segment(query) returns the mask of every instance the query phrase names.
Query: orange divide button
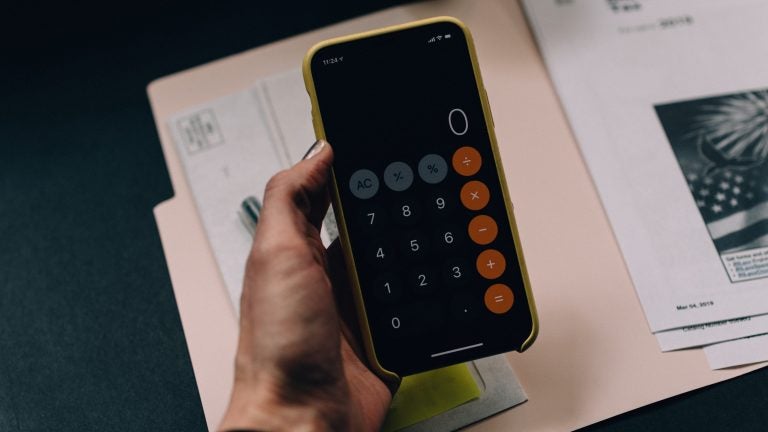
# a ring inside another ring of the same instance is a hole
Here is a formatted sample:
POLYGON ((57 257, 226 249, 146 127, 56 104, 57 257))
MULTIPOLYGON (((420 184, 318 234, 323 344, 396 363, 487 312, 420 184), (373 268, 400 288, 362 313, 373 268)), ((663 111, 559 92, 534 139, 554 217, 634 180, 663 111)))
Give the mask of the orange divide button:
POLYGON ((487 249, 479 254, 476 263, 477 270, 485 279, 495 279, 499 277, 504 273, 506 266, 506 262, 504 256, 498 251, 494 249, 487 249))
POLYGON ((490 193, 488 188, 484 183, 474 180, 466 183, 461 189, 460 196, 461 201, 466 208, 477 211, 483 209, 488 204, 490 197, 490 193))
POLYGON ((511 289, 506 284, 494 284, 487 289, 484 296, 484 302, 487 309, 496 314, 504 314, 510 310, 514 303, 514 295, 511 289))
POLYGON ((494 241, 498 233, 498 227, 494 219, 486 215, 478 215, 471 220, 468 227, 468 233, 471 239, 476 243, 482 245, 486 245, 494 241))
POLYGON ((456 150, 452 158, 452 166, 456 172, 463 176, 471 176, 475 174, 479 171, 482 164, 482 159, 479 152, 474 147, 465 146, 456 150))

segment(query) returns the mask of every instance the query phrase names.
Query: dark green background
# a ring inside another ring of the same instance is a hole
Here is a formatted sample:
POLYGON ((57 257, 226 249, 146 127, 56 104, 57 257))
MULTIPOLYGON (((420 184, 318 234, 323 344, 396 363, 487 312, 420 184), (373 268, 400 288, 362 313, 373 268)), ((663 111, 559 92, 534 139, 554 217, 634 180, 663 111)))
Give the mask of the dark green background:
MULTIPOLYGON (((0 431, 99 430, 144 431, 205 431, 205 423, 152 211, 154 205, 173 195, 144 88, 156 78, 279 39, 380 9, 394 2, 364 1, 249 2, 244 4, 161 2, 151 4, 105 2, 86 6, 34 4, 4 4, 0 10, 0 324, 0 431)), ((765 430, 768 420, 768 371, 759 371, 738 379, 643 408, 589 428, 596 431, 671 430, 765 430)))

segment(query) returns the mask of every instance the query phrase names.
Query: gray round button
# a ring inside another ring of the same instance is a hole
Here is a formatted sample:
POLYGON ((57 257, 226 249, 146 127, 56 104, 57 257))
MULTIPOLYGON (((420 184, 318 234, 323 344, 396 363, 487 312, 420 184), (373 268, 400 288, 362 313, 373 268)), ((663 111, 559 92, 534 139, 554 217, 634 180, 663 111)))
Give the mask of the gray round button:
POLYGON ((444 158, 436 154, 428 154, 421 159, 418 165, 418 171, 421 179, 430 184, 436 184, 444 180, 448 172, 448 166, 444 158))
POLYGON ((387 186, 394 191, 403 191, 409 188, 413 182, 413 171, 405 162, 396 161, 387 166, 384 172, 384 181, 387 186))
POLYGON ((354 172, 350 178, 349 185, 350 189, 354 196, 361 199, 368 199, 374 196, 378 192, 379 186, 379 181, 375 173, 367 169, 361 169, 354 172))

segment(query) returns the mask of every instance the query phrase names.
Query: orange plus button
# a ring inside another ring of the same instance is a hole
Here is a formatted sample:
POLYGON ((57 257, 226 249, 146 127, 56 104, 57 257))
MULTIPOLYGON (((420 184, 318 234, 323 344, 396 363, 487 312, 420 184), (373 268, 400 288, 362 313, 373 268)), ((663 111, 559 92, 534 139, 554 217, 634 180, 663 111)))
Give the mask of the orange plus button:
POLYGON ((505 258, 499 251, 492 249, 488 249, 480 253, 476 261, 476 266, 479 273, 486 279, 495 279, 499 277, 504 273, 506 265, 505 258))
POLYGON ((463 176, 471 176, 477 173, 480 169, 482 162, 480 154, 475 148, 467 146, 457 149, 452 158, 452 165, 456 172, 463 176))
POLYGON ((474 179, 465 184, 462 188, 460 194, 461 201, 465 207, 471 210, 481 210, 488 204, 490 193, 488 187, 483 183, 474 179))
POLYGON ((514 295, 511 289, 506 284, 494 284, 487 289, 484 296, 484 302, 488 310, 496 314, 504 314, 510 310, 514 302, 514 295))
POLYGON ((494 241, 498 233, 498 227, 494 219, 486 215, 477 215, 469 222, 468 233, 471 239, 476 243, 482 245, 486 245, 494 241))

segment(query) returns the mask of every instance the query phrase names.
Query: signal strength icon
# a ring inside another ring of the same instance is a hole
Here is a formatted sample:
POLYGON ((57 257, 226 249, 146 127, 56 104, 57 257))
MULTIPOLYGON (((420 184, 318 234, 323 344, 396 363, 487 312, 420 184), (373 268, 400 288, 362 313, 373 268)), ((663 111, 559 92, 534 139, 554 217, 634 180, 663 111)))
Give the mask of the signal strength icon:
POLYGON ((436 41, 436 39, 437 38, 433 37, 426 42, 428 43, 432 43, 436 41))

